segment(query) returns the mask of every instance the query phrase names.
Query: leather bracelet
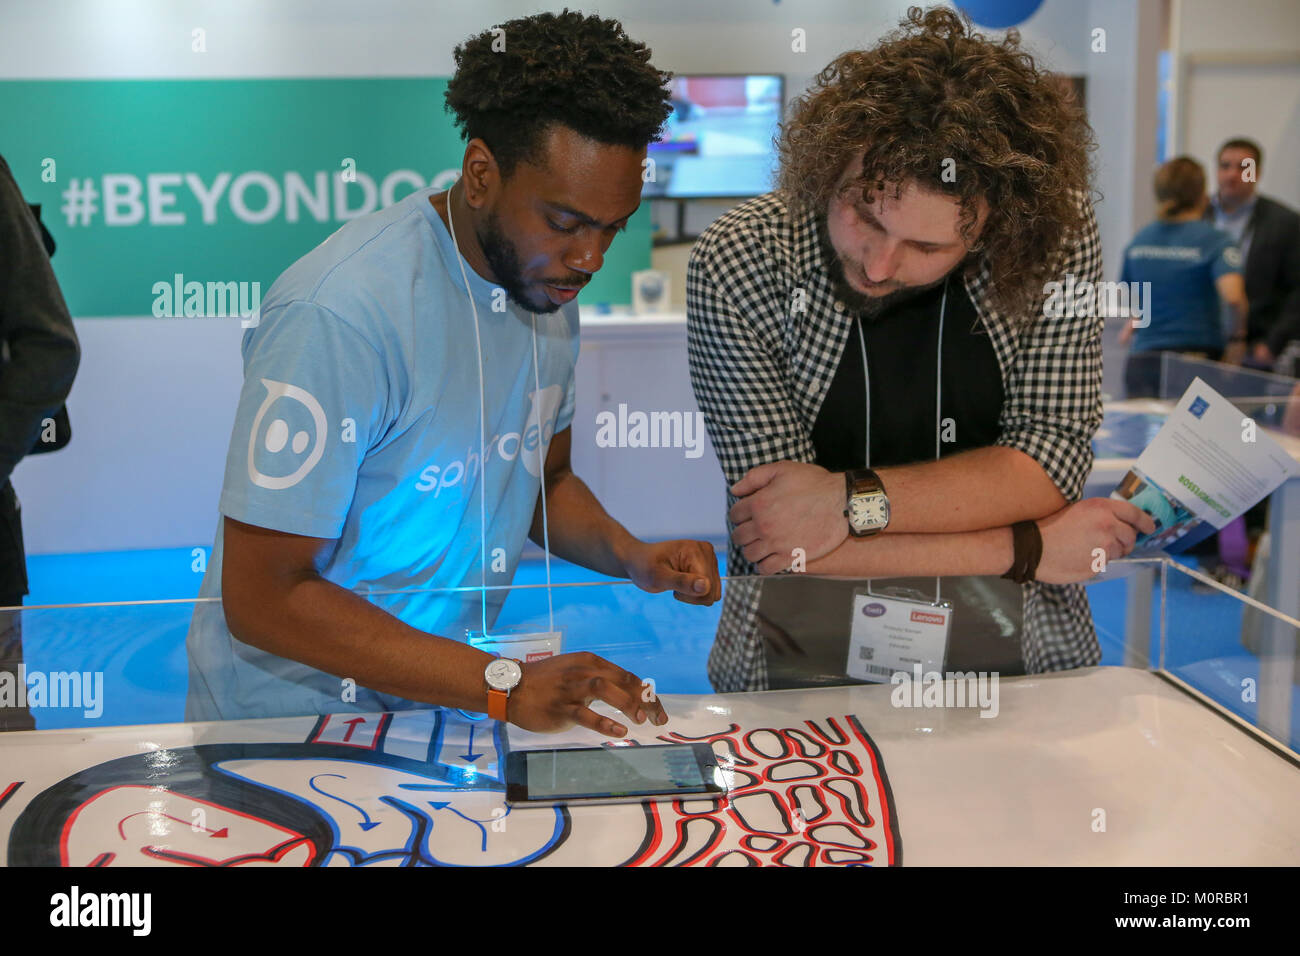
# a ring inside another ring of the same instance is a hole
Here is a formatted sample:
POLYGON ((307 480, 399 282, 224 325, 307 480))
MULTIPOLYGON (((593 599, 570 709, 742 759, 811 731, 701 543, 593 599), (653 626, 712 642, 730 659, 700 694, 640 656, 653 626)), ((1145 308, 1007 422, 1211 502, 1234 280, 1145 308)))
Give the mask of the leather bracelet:
POLYGON ((1011 568, 1001 576, 1018 584, 1024 584, 1034 581, 1037 568, 1042 555, 1042 539, 1035 521, 1021 521, 1012 525, 1014 558, 1011 568))
POLYGON ((1023 522, 1012 524, 1013 546, 1013 561, 1008 571, 1003 574, 1002 578, 1010 580, 1018 584, 1023 583, 1023 575, 1026 564, 1027 550, 1023 526, 1023 522))

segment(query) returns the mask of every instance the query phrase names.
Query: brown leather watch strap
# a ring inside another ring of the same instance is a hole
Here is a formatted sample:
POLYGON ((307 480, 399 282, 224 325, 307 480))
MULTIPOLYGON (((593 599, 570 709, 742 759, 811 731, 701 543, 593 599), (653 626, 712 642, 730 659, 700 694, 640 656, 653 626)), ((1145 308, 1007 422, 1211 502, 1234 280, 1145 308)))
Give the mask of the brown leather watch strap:
POLYGON ((849 470, 845 472, 847 498, 851 498, 854 494, 878 492, 884 492, 884 485, 878 474, 871 468, 849 470))

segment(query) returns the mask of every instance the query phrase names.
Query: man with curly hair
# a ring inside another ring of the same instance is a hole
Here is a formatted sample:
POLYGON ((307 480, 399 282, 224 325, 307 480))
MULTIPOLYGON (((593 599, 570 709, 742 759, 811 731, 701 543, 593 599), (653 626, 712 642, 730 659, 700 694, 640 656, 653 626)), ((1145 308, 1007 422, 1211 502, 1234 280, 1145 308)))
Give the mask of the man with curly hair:
POLYGON ((223 600, 198 606, 189 632, 189 720, 351 711, 372 712, 436 704, 482 712, 539 732, 580 724, 608 736, 623 736, 627 727, 588 708, 602 699, 636 722, 667 720, 638 677, 592 654, 561 654, 511 665, 465 642, 467 632, 490 628, 504 596, 497 588, 511 583, 526 537, 563 557, 690 603, 711 604, 721 593, 713 548, 701 541, 641 543, 609 516, 569 465, 578 336, 577 295, 640 202, 642 164, 669 111, 667 76, 650 65, 648 48, 629 39, 616 21, 566 12, 511 20, 460 45, 445 99, 467 141, 460 180, 447 192, 419 191, 386 209, 349 223, 283 273, 262 303, 260 324, 243 339, 245 374, 220 502, 221 522, 201 594, 223 600))
MULTIPOLYGON (((1100 656, 1085 594, 1075 583, 1093 576, 1101 554, 1113 559, 1129 552, 1150 519, 1128 503, 1101 499, 1078 502, 1092 459, 1090 440, 1101 419, 1101 329, 1085 289, 1100 278, 1101 252, 1088 194, 1091 134, 1083 115, 1058 80, 1038 68, 1013 35, 990 42, 953 10, 911 8, 901 27, 872 49, 842 54, 821 73, 781 129, 779 189, 724 214, 692 250, 687 282, 689 354, 693 386, 729 485, 730 574, 795 570, 863 578, 1004 574, 1024 588, 1020 657, 1029 672, 1093 664, 1100 656), (1069 275, 1070 309, 1044 309, 1047 285, 1069 275)), ((787 588, 731 586, 710 661, 710 678, 720 691, 770 687, 758 622, 775 618, 759 605, 787 588)), ((947 660, 992 669, 956 639, 947 660)), ((803 580, 795 595, 806 604, 815 582, 803 580)), ((849 596, 828 599, 848 618, 849 596)), ((963 608, 958 606, 952 635, 960 634, 963 608)))

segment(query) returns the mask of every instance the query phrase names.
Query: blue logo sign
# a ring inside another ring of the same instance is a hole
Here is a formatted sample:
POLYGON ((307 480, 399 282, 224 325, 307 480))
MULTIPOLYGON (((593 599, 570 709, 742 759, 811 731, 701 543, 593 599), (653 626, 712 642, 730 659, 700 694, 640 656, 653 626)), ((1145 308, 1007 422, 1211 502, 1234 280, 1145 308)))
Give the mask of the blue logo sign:
POLYGON ((862 612, 865 616, 872 617, 878 617, 882 615, 886 612, 886 607, 879 603, 874 602, 868 604, 863 607, 862 612))
POLYGON ((1042 5, 1043 0, 956 0, 955 7, 969 15, 975 24, 988 28, 1003 29, 1018 25, 1029 19, 1042 5))
POLYGON ((1202 417, 1204 413, 1208 408, 1208 402, 1198 395, 1191 404, 1189 408, 1190 413, 1198 419, 1202 417))

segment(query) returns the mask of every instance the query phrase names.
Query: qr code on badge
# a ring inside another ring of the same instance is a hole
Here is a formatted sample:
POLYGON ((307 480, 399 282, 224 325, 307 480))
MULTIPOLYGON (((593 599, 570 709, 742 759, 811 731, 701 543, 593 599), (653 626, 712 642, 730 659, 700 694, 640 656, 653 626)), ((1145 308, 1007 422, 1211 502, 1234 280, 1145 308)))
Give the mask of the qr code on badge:
POLYGON ((872 660, 874 656, 874 647, 870 646, 859 646, 859 660, 872 660))

